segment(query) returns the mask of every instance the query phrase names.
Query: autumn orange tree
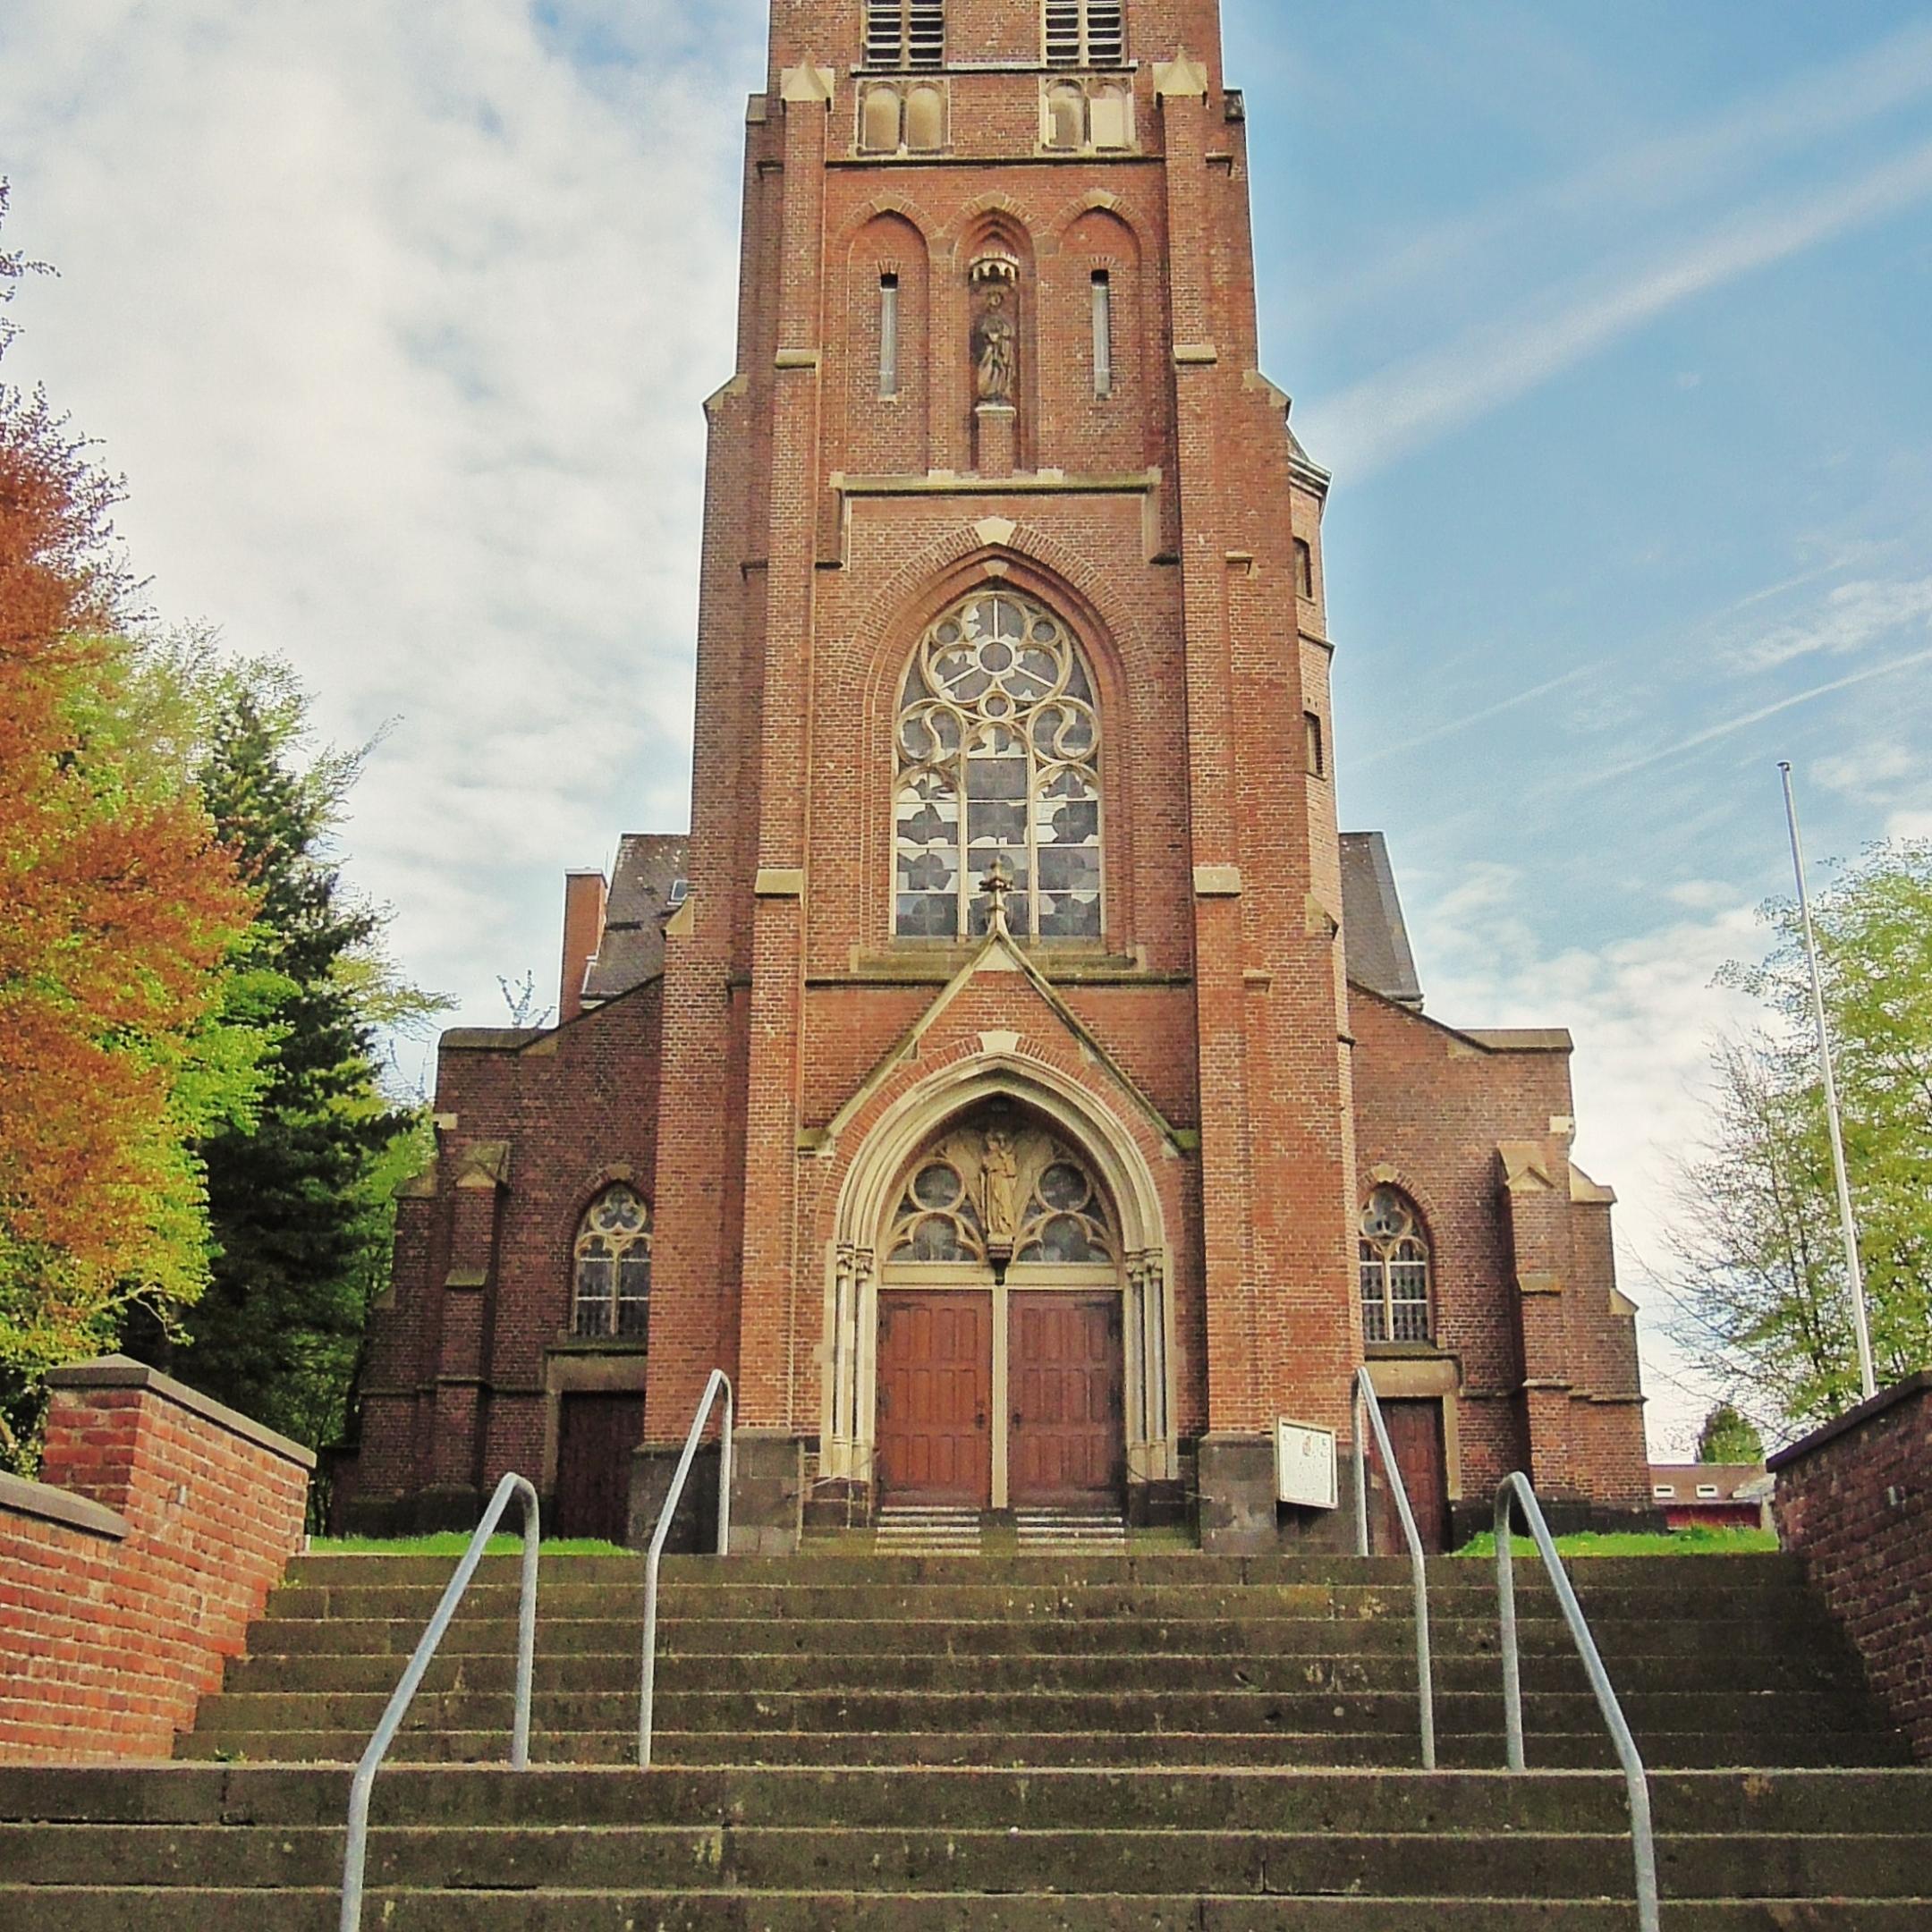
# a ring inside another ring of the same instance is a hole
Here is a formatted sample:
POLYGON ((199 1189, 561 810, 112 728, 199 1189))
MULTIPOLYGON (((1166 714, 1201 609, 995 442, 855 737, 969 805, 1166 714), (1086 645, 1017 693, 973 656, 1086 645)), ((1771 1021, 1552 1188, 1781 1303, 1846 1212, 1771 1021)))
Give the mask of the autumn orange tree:
MULTIPOLYGON (((197 1140, 250 1113, 262 1038, 223 1018, 225 973, 254 908, 191 785, 148 727, 140 648, 128 640, 130 587, 116 560, 109 521, 116 489, 45 395, 0 382, 0 1460, 19 1461, 47 1369, 111 1344, 131 1302, 165 1311, 192 1302, 207 1281, 210 1248, 197 1140)), ((30 265, 0 250, 0 303, 11 298, 30 265)), ((0 357, 13 335, 0 317, 0 357)))

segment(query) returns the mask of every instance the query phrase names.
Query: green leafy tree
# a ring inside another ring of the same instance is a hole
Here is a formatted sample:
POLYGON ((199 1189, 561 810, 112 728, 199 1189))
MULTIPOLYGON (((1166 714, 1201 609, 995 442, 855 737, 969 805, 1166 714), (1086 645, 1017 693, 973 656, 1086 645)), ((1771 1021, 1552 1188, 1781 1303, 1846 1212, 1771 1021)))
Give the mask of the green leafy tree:
POLYGON ((1762 1437, 1756 1426, 1728 1402, 1713 1409, 1704 1422, 1698 1442, 1697 1458, 1699 1462, 1714 1464, 1750 1464, 1761 1462, 1766 1454, 1762 1437))
POLYGON ((198 784, 221 840, 259 901, 257 921, 235 950, 227 1017, 262 1042, 264 1085, 254 1114, 201 1142, 216 1251, 210 1285, 174 1340, 151 1332, 131 1339, 194 1385, 315 1447, 336 1439, 350 1421, 354 1377, 370 1305, 387 1287, 394 1187, 421 1161, 419 1106, 401 1104, 386 1089, 381 1040, 386 1030, 411 1027, 439 1005, 402 981, 381 950, 384 916, 346 890, 333 838, 361 762, 358 754, 306 754, 309 699, 285 667, 267 659, 225 666, 199 638, 179 645, 171 665, 192 733, 202 738, 198 784))
MULTIPOLYGON (((1679 1335, 1704 1367, 1759 1412, 1801 1428, 1839 1413, 1860 1395, 1846 1271, 1833 1181, 1806 959, 1795 907, 1769 910, 1778 942, 1763 966, 1729 968, 1724 979, 1765 1001, 1770 1014, 1763 1030, 1719 1042, 1715 1055, 1717 1085, 1708 1143, 1686 1169, 1675 1245, 1679 1335)), ((1821 896, 1814 907, 1877 1368, 1882 1380, 1894 1380, 1932 1363, 1932 844, 1907 842, 1876 847, 1821 896)))
MULTIPOLYGON (((134 1308, 164 1326, 205 1290, 211 1256, 204 1171, 194 1147, 204 1136, 245 1127, 258 1091, 257 1037, 225 1012, 229 956, 253 906, 173 749, 148 740, 149 663, 144 645, 127 636, 129 595, 107 520, 118 489, 44 396, 0 383, 0 1463, 30 1469, 46 1372, 107 1347, 134 1308)), ((0 303, 7 300, 28 265, 0 250, 0 303)), ((0 319, 0 353, 13 334, 0 319)))

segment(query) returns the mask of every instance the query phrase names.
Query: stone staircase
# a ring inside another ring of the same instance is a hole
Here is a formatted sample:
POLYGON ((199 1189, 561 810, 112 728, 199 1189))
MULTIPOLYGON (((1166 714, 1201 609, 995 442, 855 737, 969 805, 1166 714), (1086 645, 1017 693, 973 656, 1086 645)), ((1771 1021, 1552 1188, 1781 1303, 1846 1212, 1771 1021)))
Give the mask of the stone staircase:
MULTIPOLYGON (((633 1559, 549 1558, 544 1567, 532 1772, 504 1770, 516 1617, 513 1563, 487 1564, 377 1787, 365 1924, 394 1932, 663 1932, 890 1927, 897 1932, 1070 1932, 1141 1927, 1208 1932, 1447 1932, 1634 1927, 1628 1818, 1601 1724, 1546 1585, 1521 1571, 1530 1775, 1506 1775, 1490 1567, 1451 1559, 1430 1566, 1443 1773, 1419 1773, 1406 1564, 1385 1560, 1212 1559, 1193 1554, 903 1558, 870 1553, 665 1564, 656 1772, 633 1770, 642 1564, 633 1559)), ((1654 1776, 1666 1928, 1902 1928, 1932 1927, 1932 1774, 1914 1770, 1869 1702, 1856 1663, 1785 1559, 1744 1557, 1580 1562, 1572 1574, 1654 1776)), ((191 1762, 148 1770, 0 1771, 0 1928, 308 1931, 334 1925, 349 1775, 452 1566, 423 1558, 318 1557, 299 1563, 181 1751, 191 1762)))

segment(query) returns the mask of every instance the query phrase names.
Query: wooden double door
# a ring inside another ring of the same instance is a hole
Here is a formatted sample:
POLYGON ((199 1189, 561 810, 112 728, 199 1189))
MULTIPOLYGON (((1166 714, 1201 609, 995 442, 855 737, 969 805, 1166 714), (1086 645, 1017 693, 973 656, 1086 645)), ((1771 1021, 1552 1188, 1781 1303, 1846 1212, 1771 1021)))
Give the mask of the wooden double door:
POLYGON ((1004 1292, 1004 1335, 996 1334, 996 1298, 992 1291, 884 1291, 880 1294, 877 1361, 877 1469, 886 1500, 987 1507, 1003 1501, 1014 1507, 1117 1503, 1124 1484, 1125 1451, 1121 1299, 1117 1293, 1055 1291, 1004 1292))

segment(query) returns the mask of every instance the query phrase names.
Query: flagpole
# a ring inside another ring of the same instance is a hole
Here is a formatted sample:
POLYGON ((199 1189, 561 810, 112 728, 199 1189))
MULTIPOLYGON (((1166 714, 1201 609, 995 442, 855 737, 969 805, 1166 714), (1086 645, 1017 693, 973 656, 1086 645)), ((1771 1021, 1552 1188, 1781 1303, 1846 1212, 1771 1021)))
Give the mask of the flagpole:
POLYGON ((1852 1201, 1850 1191, 1819 959, 1808 892, 1792 764, 1780 760, 1804 940, 1809 961, 1831 1151, 1852 1304, 1863 1400, 1870 1400, 1877 1392, 1867 1305, 1852 1201))

